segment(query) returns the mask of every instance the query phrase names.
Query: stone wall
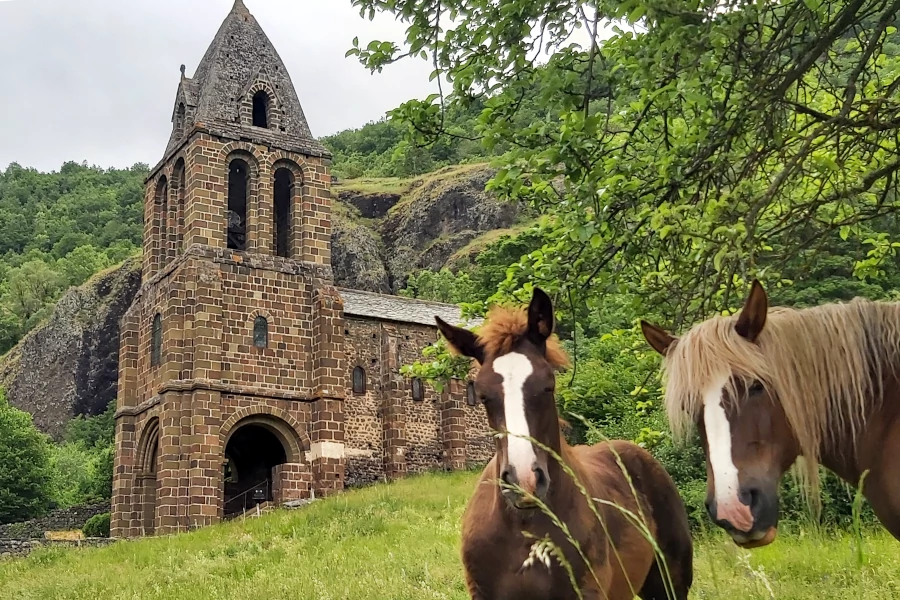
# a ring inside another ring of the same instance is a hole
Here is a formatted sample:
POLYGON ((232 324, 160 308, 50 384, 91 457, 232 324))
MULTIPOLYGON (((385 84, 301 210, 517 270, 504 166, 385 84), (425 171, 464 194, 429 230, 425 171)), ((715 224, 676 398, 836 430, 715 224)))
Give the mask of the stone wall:
POLYGON ((109 545, 115 542, 116 540, 105 538, 88 538, 76 541, 56 540, 22 540, 0 539, 0 559, 19 556, 24 556, 37 549, 47 547, 63 547, 67 548, 78 547, 101 547, 109 545))
POLYGON ((52 511, 43 517, 23 522, 0 525, 0 540, 23 540, 43 538, 46 531, 57 531, 80 530, 89 519, 96 515, 105 513, 110 511, 110 503, 101 503, 94 505, 78 506, 65 509, 60 509, 52 511))
POLYGON ((344 405, 346 440, 346 487, 355 487, 405 474, 440 469, 484 465, 495 451, 489 435, 486 416, 482 405, 466 406, 466 382, 454 382, 441 393, 425 383, 423 399, 413 398, 411 379, 399 375, 399 368, 420 358, 421 349, 435 341, 438 335, 436 327, 419 324, 347 317, 345 321, 344 346, 347 357, 346 398, 344 405), (357 395, 353 390, 353 370, 356 366, 365 369, 365 392, 357 395))

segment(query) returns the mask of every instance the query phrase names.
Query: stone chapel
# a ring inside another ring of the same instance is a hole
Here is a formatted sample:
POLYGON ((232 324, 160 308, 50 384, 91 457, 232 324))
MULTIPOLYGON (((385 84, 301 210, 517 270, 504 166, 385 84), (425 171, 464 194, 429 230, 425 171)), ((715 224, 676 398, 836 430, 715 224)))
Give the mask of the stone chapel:
POLYGON ((420 350, 438 337, 434 316, 460 323, 460 311, 454 306, 334 287, 331 267, 330 154, 311 134, 294 85, 278 53, 242 0, 237 0, 190 79, 183 65, 172 114, 172 132, 163 157, 146 179, 142 287, 121 323, 111 535, 120 538, 184 531, 238 515, 259 503, 281 504, 422 470, 457 469, 487 461, 494 451, 482 405, 476 403, 471 384, 456 380, 442 393, 399 374, 399 367, 418 358, 420 350))

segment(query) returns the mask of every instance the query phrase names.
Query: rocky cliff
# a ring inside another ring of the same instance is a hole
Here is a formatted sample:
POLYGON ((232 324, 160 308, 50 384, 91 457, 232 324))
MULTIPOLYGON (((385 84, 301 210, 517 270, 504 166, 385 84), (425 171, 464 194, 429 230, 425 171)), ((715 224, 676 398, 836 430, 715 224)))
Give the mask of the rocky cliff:
POLYGON ((337 198, 342 205, 335 212, 332 240, 332 259, 336 280, 343 286, 395 294, 404 287, 409 274, 422 269, 438 270, 446 264, 452 255, 486 233, 512 227, 520 216, 518 207, 509 203, 501 202, 485 192, 485 184, 495 173, 484 165, 471 165, 445 168, 423 177, 393 184, 393 189, 368 189, 350 184, 337 188, 337 198))
POLYGON ((31 332, 0 361, 0 385, 6 389, 9 401, 14 405, 31 413, 37 426, 57 439, 61 436, 68 420, 75 414, 97 414, 103 411, 115 397, 118 371, 119 320, 130 305, 140 285, 141 274, 140 259, 132 257, 117 268, 97 275, 80 287, 70 289, 60 300, 48 321, 31 332))
MULTIPOLYGON (((512 226, 517 217, 516 207, 496 201, 483 191, 491 172, 482 166, 452 167, 414 180, 391 182, 359 182, 335 186, 332 243, 332 262, 336 282, 339 286, 383 293, 395 293, 404 286, 409 274, 421 268, 440 269, 451 255, 482 234, 512 226)), ((99 414, 115 398, 118 367, 119 321, 139 289, 141 278, 140 258, 132 258, 113 270, 99 274, 82 286, 68 291, 60 300, 48 321, 34 330, 0 361, 0 386, 4 387, 12 404, 31 413, 39 429, 59 439, 68 420, 75 414, 99 414)))

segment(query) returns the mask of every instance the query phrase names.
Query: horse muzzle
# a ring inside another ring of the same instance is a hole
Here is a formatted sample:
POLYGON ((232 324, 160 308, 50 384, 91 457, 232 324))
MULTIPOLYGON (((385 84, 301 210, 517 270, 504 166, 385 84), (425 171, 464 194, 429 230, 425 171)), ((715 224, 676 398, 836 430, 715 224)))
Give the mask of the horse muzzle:
POLYGON ((741 490, 740 499, 736 499, 726 506, 719 506, 714 499, 707 500, 707 508, 710 516, 717 526, 725 530, 731 537, 735 544, 744 548, 758 548, 769 544, 776 538, 779 510, 777 492, 763 488, 747 488, 741 490))
POLYGON ((501 493, 511 506, 520 510, 525 510, 537 508, 537 500, 544 501, 549 490, 550 480, 545 468, 536 463, 532 465, 531 472, 520 477, 513 465, 508 465, 501 471, 501 481, 510 487, 501 486, 501 493))

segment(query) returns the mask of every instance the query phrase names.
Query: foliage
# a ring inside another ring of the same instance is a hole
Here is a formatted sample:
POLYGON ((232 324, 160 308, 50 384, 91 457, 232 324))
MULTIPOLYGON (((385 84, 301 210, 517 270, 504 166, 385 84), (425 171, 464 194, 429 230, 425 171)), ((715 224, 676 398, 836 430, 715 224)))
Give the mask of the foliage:
POLYGON ((119 262, 138 251, 141 244, 143 209, 143 179, 149 169, 141 163, 128 169, 103 169, 68 162, 58 172, 42 173, 13 164, 0 173, 0 353, 5 352, 47 315, 58 298, 70 286, 82 284, 96 272, 119 262))
MULTIPOLYGON (((487 154, 497 155, 498 173, 487 186, 500 197, 527 203, 541 215, 530 236, 541 243, 510 263, 496 289, 480 289, 462 306, 468 315, 481 315, 492 302, 527 302, 536 284, 555 297, 562 337, 571 340, 576 370, 560 393, 561 408, 575 409, 616 436, 640 440, 665 459, 695 500, 702 496, 700 463, 670 446, 657 407, 659 388, 652 366, 658 357, 646 356, 634 325, 638 315, 677 330, 718 312, 738 309, 751 278, 762 278, 775 302, 801 306, 864 295, 871 298, 896 297, 900 276, 897 252, 898 186, 897 132, 900 128, 900 47, 895 40, 900 2, 888 0, 761 3, 700 1, 687 3, 512 0, 500 4, 486 0, 352 0, 362 16, 389 13, 407 24, 405 41, 355 42, 348 52, 373 72, 406 58, 431 60, 442 91, 428 99, 409 101, 391 113, 394 123, 406 126, 409 139, 425 144, 454 137, 447 115, 480 110, 475 133, 487 154), (527 106, 528 121, 516 121, 527 106)), ((427 359, 406 367, 405 373, 440 381, 451 366, 437 345, 427 349, 427 359)), ((840 523, 851 511, 839 490, 834 489, 825 519, 840 523)), ((444 298, 454 297, 446 276, 442 280, 444 298)))
POLYGON ((427 270, 421 271, 417 274, 413 274, 408 278, 406 287, 398 292, 402 296, 424 299, 440 302, 457 304, 465 302, 471 299, 475 290, 475 285, 468 274, 464 272, 457 275, 446 267, 437 272, 427 270))
POLYGON ((104 413, 94 416, 78 416, 69 422, 64 442, 52 448, 51 466, 52 476, 52 493, 54 504, 62 508, 107 500, 111 499, 114 452, 114 422, 115 400, 112 400, 104 413))
POLYGON ((477 107, 456 110, 448 120, 448 128, 458 135, 427 145, 408 140, 405 135, 406 128, 386 118, 357 129, 350 129, 325 137, 320 140, 333 154, 333 173, 340 177, 351 179, 361 177, 406 177, 417 176, 445 166, 475 161, 486 156, 480 143, 466 139, 465 133, 474 130, 479 113, 477 107))
POLYGON ((108 538, 110 534, 110 524, 111 516, 109 512, 104 513, 92 516, 85 524, 82 529, 83 533, 86 537, 99 538, 108 538))
MULTIPOLYGON (((318 501, 299 510, 279 510, 256 519, 237 520, 174 536, 117 543, 99 549, 41 549, 24 558, 0 561, 0 598, 79 600, 100 599, 186 600, 303 597, 372 600, 468 599, 458 554, 461 518, 466 503, 477 483, 477 472, 414 475, 392 484, 377 484, 318 501)), ((753 551, 740 550, 721 532, 698 533, 694 538, 694 583, 691 596, 713 600, 767 598, 857 600, 895 599, 900 582, 900 556, 896 551, 896 541, 884 531, 864 531, 865 567, 857 566, 852 537, 846 534, 822 534, 807 528, 783 527, 773 545, 753 551)))
MULTIPOLYGON (((697 2, 672 7, 642 0, 623 3, 517 0, 499 5, 488 0, 352 0, 362 13, 388 12, 409 23, 403 46, 389 41, 355 45, 349 52, 374 71, 410 55, 433 59, 436 77, 450 79, 453 94, 406 103, 391 114, 426 141, 445 135, 446 113, 481 104, 478 132, 488 151, 500 142, 512 145, 490 187, 502 196, 527 201, 544 214, 545 246, 519 265, 531 281, 590 306, 612 286, 632 288, 677 325, 719 310, 731 309, 753 275, 778 283, 783 268, 800 250, 829 243, 833 234, 858 241, 872 254, 853 258, 857 275, 872 275, 880 264, 895 257, 897 246, 885 235, 900 204, 895 200, 898 166, 894 142, 900 107, 891 94, 900 81, 893 34, 897 6, 879 1, 805 3, 799 0, 777 4, 697 2), (543 116, 522 128, 510 126, 527 97, 543 116), (575 29, 588 39, 583 46, 569 42, 575 29), (616 24, 604 40, 600 24, 616 24)), ((517 290, 520 278, 512 274, 506 295, 517 290)))
POLYGON ((7 523, 25 520, 41 515, 50 505, 50 490, 48 484, 50 472, 50 444, 48 438, 39 432, 34 426, 30 415, 9 405, 4 393, 0 390, 0 467, 0 523, 7 523))
POLYGON ((103 413, 93 416, 76 416, 67 424, 66 441, 83 445, 87 448, 110 445, 114 442, 116 400, 112 399, 103 413))

